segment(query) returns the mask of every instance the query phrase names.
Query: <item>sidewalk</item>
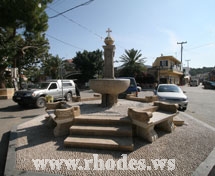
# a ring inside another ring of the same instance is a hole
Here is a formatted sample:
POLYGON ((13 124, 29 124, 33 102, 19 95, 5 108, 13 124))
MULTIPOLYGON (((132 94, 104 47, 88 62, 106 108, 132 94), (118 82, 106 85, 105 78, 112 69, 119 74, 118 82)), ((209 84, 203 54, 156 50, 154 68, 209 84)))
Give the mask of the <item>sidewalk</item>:
MULTIPOLYGON (((69 148, 65 148, 63 145, 63 141, 66 136, 54 138, 52 131, 53 130, 44 125, 44 115, 39 116, 14 128, 11 132, 9 147, 5 172, 5 176, 14 175, 94 175, 167 175, 193 175, 197 176, 204 175, 213 175, 214 171, 213 167, 215 159, 215 139, 215 129, 180 111, 179 115, 181 119, 185 120, 185 125, 176 128, 173 133, 165 133, 158 131, 159 137, 154 143, 149 143, 139 138, 134 137, 134 151, 127 154, 129 159, 133 158, 137 160, 144 159, 149 166, 150 159, 160 159, 164 158, 171 159, 175 159, 176 168, 170 171, 166 168, 163 170, 159 169, 157 170, 153 169, 140 171, 140 170, 116 170, 111 171, 105 170, 85 170, 87 171, 79 170, 68 170, 65 166, 60 169, 62 170, 51 170, 50 167, 43 170, 36 171, 36 169, 33 164, 32 159, 44 159, 79 159, 83 162, 86 159, 91 159, 94 154, 98 154, 99 158, 105 161, 111 159, 115 161, 121 158, 121 156, 126 152, 89 149, 69 148)), ((116 106, 109 109, 101 109, 98 105, 101 101, 94 101, 79 103, 81 110, 82 113, 88 113, 92 114, 99 113, 118 113, 123 115, 127 115, 127 107, 136 106, 140 107, 148 105, 145 103, 134 102, 125 100, 119 100, 119 102, 116 106)))

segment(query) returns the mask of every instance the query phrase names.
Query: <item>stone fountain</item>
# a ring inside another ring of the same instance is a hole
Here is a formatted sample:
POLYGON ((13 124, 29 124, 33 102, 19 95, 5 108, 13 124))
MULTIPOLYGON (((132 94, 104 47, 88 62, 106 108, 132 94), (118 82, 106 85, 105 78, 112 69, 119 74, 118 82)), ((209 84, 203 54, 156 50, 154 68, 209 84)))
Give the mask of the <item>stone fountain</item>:
POLYGON ((103 46, 104 50, 104 72, 103 79, 93 79, 89 81, 89 85, 91 89, 95 92, 102 94, 102 101, 101 105, 104 107, 111 107, 117 103, 118 101, 118 94, 123 92, 129 87, 130 81, 129 79, 115 79, 114 74, 114 69, 113 60, 115 52, 115 45, 113 45, 114 41, 112 37, 110 36, 110 32, 113 32, 109 29, 106 31, 108 34, 104 41, 106 45, 103 46))

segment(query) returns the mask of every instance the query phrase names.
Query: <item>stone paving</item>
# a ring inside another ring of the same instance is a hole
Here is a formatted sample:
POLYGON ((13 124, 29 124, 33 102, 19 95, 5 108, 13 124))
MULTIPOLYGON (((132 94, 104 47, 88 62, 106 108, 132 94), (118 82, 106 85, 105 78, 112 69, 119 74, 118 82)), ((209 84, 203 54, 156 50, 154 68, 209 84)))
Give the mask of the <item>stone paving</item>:
MULTIPOLYGON (((181 119, 185 120, 185 125, 178 127, 171 133, 158 132, 159 137, 155 142, 150 143, 140 138, 134 137, 134 152, 121 152, 117 151, 103 150, 72 148, 67 148, 63 146, 63 142, 66 136, 60 137, 54 137, 52 129, 48 128, 45 124, 44 117, 45 115, 40 116, 22 124, 17 127, 16 154, 16 161, 15 168, 21 173, 28 171, 41 173, 41 174, 45 173, 63 175, 157 175, 168 176, 175 175, 184 176, 191 175, 196 169, 208 156, 215 146, 215 134, 213 129, 209 128, 198 121, 191 118, 184 113, 178 113, 181 119), (140 160, 141 159, 145 159, 145 163, 148 167, 144 170, 117 170, 116 166, 114 170, 93 170, 93 164, 91 164, 90 170, 81 170, 82 167, 77 168, 76 170, 68 169, 64 163, 60 170, 56 169, 52 170, 49 165, 43 170, 36 170, 34 165, 32 159, 80 159, 79 166, 83 166, 84 166, 84 159, 94 159, 94 154, 98 154, 98 159, 103 159, 103 161, 117 161, 122 158, 122 154, 127 154, 127 159, 128 163, 132 159, 140 160), (155 169, 152 163, 151 159, 175 159, 175 170, 168 170, 168 163, 162 171, 160 168, 155 169)), ((127 115, 127 111, 128 107, 144 107, 149 105, 146 103, 135 102, 126 100, 119 100, 119 104, 109 109, 99 107, 100 101, 95 101, 74 103, 80 106, 82 114, 116 114, 127 115)))

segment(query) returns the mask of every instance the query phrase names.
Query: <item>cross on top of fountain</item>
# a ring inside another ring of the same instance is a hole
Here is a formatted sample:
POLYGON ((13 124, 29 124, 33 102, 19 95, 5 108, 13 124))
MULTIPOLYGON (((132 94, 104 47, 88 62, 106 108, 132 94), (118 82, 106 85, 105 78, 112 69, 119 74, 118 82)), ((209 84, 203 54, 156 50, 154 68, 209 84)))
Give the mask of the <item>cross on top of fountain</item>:
POLYGON ((108 33, 108 37, 112 37, 110 36, 110 32, 112 32, 112 31, 109 27, 108 30, 106 32, 108 33))
POLYGON ((109 27, 107 31, 105 31, 109 34, 108 35, 105 39, 104 41, 106 45, 113 45, 114 41, 114 39, 110 36, 110 32, 112 32, 112 31, 109 27))

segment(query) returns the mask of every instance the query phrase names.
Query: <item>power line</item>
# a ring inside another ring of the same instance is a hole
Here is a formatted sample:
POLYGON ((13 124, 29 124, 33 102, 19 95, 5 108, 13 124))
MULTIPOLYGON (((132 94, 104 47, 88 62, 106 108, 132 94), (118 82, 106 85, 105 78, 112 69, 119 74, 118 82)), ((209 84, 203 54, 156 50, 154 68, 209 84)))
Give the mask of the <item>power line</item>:
POLYGON ((214 45, 214 42, 210 42, 212 43, 209 43, 198 46, 191 48, 185 49, 186 51, 190 51, 191 50, 200 48, 209 46, 214 45))
POLYGON ((73 46, 72 47, 77 49, 84 50, 84 49, 79 47, 72 44, 59 39, 48 34, 46 34, 47 36, 53 39, 57 40, 57 41, 69 46, 73 46))
MULTIPOLYGON (((92 30, 85 26, 70 18, 62 14, 60 15, 62 16, 69 21, 77 25, 81 28, 89 32, 90 33, 91 33, 100 39, 103 40, 104 38, 100 35, 92 31, 92 30)), ((60 13, 58 11, 50 7, 48 7, 49 9, 57 13, 60 13)))
POLYGON ((75 9, 79 7, 87 5, 94 1, 95 0, 90 0, 86 2, 78 5, 69 9, 59 13, 53 16, 49 17, 49 19, 57 17, 64 14, 65 13, 75 9))
MULTIPOLYGON (((104 40, 104 37, 103 37, 95 32, 92 31, 92 30, 85 26, 70 18, 64 15, 63 13, 59 13, 58 11, 54 9, 49 6, 48 8, 56 13, 58 13, 58 14, 54 16, 58 16, 60 15, 69 21, 75 24, 81 28, 85 30, 99 38, 100 40, 104 40)), ((61 40, 55 38, 57 40, 65 44, 67 43, 68 45, 68 43, 61 40)), ((116 45, 125 50, 125 47, 122 46, 118 44, 116 44, 116 45)), ((86 5, 88 2, 88 4, 92 2, 93 0, 86 2, 86 5)), ((84 5, 82 4, 80 5, 78 6, 80 6, 84 5)), ((77 48, 79 47, 74 47, 77 48)), ((71 8, 70 10, 72 10, 71 8)), ((49 18, 51 18, 50 16, 49 18)), ((55 37, 51 37, 53 38, 55 37)), ((69 45, 71 45, 70 43, 69 45)), ((76 7, 77 9, 77 6, 76 7)))

